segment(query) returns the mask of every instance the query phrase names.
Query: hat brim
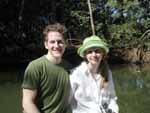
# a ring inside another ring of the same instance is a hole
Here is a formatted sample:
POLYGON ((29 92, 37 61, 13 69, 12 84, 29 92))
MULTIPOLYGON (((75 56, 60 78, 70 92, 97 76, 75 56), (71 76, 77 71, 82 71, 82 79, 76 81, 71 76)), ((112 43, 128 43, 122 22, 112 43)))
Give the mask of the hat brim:
POLYGON ((98 43, 97 44, 93 43, 95 44, 83 45, 79 48, 78 47, 78 51, 77 51, 79 55, 79 56, 84 57, 84 54, 86 50, 90 48, 97 47, 103 49, 106 55, 109 51, 109 49, 107 47, 102 44, 98 43))

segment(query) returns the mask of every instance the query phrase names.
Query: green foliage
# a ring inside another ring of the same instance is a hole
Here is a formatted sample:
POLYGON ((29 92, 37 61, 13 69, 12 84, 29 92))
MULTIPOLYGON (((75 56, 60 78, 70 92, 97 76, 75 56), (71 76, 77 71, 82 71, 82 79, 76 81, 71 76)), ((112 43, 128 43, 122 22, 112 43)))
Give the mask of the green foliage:
POLYGON ((108 0, 107 4, 105 5, 112 7, 117 7, 117 0, 108 0))
MULTIPOLYGON (((5 53, 13 55, 12 53, 21 55, 23 50, 30 51, 29 47, 34 50, 36 48, 42 48, 42 44, 41 33, 44 26, 49 23, 58 22, 65 23, 68 29, 68 34, 70 34, 71 38, 83 39, 88 36, 92 34, 92 30, 90 22, 90 16, 88 7, 87 0, 60 0, 59 2, 54 0, 48 1, 50 0, 37 1, 35 0, 23 2, 23 0, 21 1, 2 0, 0 3, 0 12, 7 12, 2 14, 0 22, 0 39, 1 37, 0 44, 1 45, 0 52, 1 54, 5 53), (5 7, 8 6, 8 8, 5 7)), ((150 29, 149 4, 149 0, 122 0, 124 1, 118 0, 91 0, 91 4, 94 22, 96 35, 98 35, 105 38, 112 47, 123 47, 121 46, 130 47, 145 47, 149 48, 150 43, 149 38, 149 33, 145 33, 150 29)), ((26 54, 30 54, 27 51, 26 54)))
POLYGON ((110 39, 112 47, 115 46, 120 47, 124 46, 122 47, 131 47, 135 45, 136 43, 137 45, 136 37, 137 39, 137 35, 135 27, 135 23, 131 23, 133 22, 129 23, 125 23, 121 25, 114 25, 116 24, 112 25, 109 25, 109 31, 111 34, 111 39, 110 39))
MULTIPOLYGON (((95 25, 96 35, 100 35, 106 39, 110 43, 111 47, 141 47, 145 45, 146 45, 147 41, 143 41, 143 43, 140 43, 141 37, 144 32, 148 29, 150 28, 149 19, 150 19, 145 11, 147 10, 140 4, 147 3, 136 0, 125 0, 121 1, 117 0, 109 0, 105 1, 101 0, 96 0, 95 2, 91 1, 92 10, 93 14, 93 17, 95 25)), ((91 28, 89 18, 90 18, 89 11, 87 8, 87 4, 84 0, 82 1, 75 2, 75 4, 80 7, 77 7, 70 13, 72 17, 76 19, 76 23, 78 23, 74 25, 78 28, 82 28, 80 29, 75 29, 78 31, 77 33, 81 32, 79 30, 83 31, 81 35, 82 35, 84 31, 86 37, 90 32, 91 34, 91 28)))

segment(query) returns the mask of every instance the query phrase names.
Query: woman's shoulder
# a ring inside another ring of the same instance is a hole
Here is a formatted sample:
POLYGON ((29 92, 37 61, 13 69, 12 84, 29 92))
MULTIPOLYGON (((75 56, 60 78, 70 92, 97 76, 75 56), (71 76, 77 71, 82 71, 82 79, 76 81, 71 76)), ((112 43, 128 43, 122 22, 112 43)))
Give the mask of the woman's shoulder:
POLYGON ((82 63, 72 69, 71 71, 71 75, 76 76, 80 75, 86 71, 87 70, 87 66, 85 62, 80 62, 82 63))

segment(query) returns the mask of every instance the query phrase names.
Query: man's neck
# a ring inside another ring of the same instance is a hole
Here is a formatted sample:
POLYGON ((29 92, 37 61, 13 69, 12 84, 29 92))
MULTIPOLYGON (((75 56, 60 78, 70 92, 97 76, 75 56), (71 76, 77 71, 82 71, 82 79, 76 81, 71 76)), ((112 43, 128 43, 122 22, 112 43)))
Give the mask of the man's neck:
POLYGON ((51 55, 52 54, 47 54, 46 57, 49 61, 55 64, 59 64, 60 63, 62 59, 60 58, 56 58, 51 55))

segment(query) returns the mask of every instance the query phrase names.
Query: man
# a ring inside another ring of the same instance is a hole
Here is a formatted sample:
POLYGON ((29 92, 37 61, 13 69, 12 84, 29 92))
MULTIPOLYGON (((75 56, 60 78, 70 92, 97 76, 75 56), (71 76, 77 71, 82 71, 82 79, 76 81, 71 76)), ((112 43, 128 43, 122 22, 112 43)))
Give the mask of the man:
POLYGON ((67 70, 67 63, 63 60, 62 59, 63 54, 65 50, 66 44, 65 46, 64 34, 66 30, 65 26, 64 26, 59 23, 54 23, 56 24, 49 25, 44 29, 43 34, 45 48, 48 50, 47 54, 42 56, 34 61, 30 62, 25 71, 24 77, 22 85, 23 90, 23 94, 22 105, 25 113, 71 113, 70 108, 68 104, 68 100, 70 89, 70 85, 69 78, 67 70))

